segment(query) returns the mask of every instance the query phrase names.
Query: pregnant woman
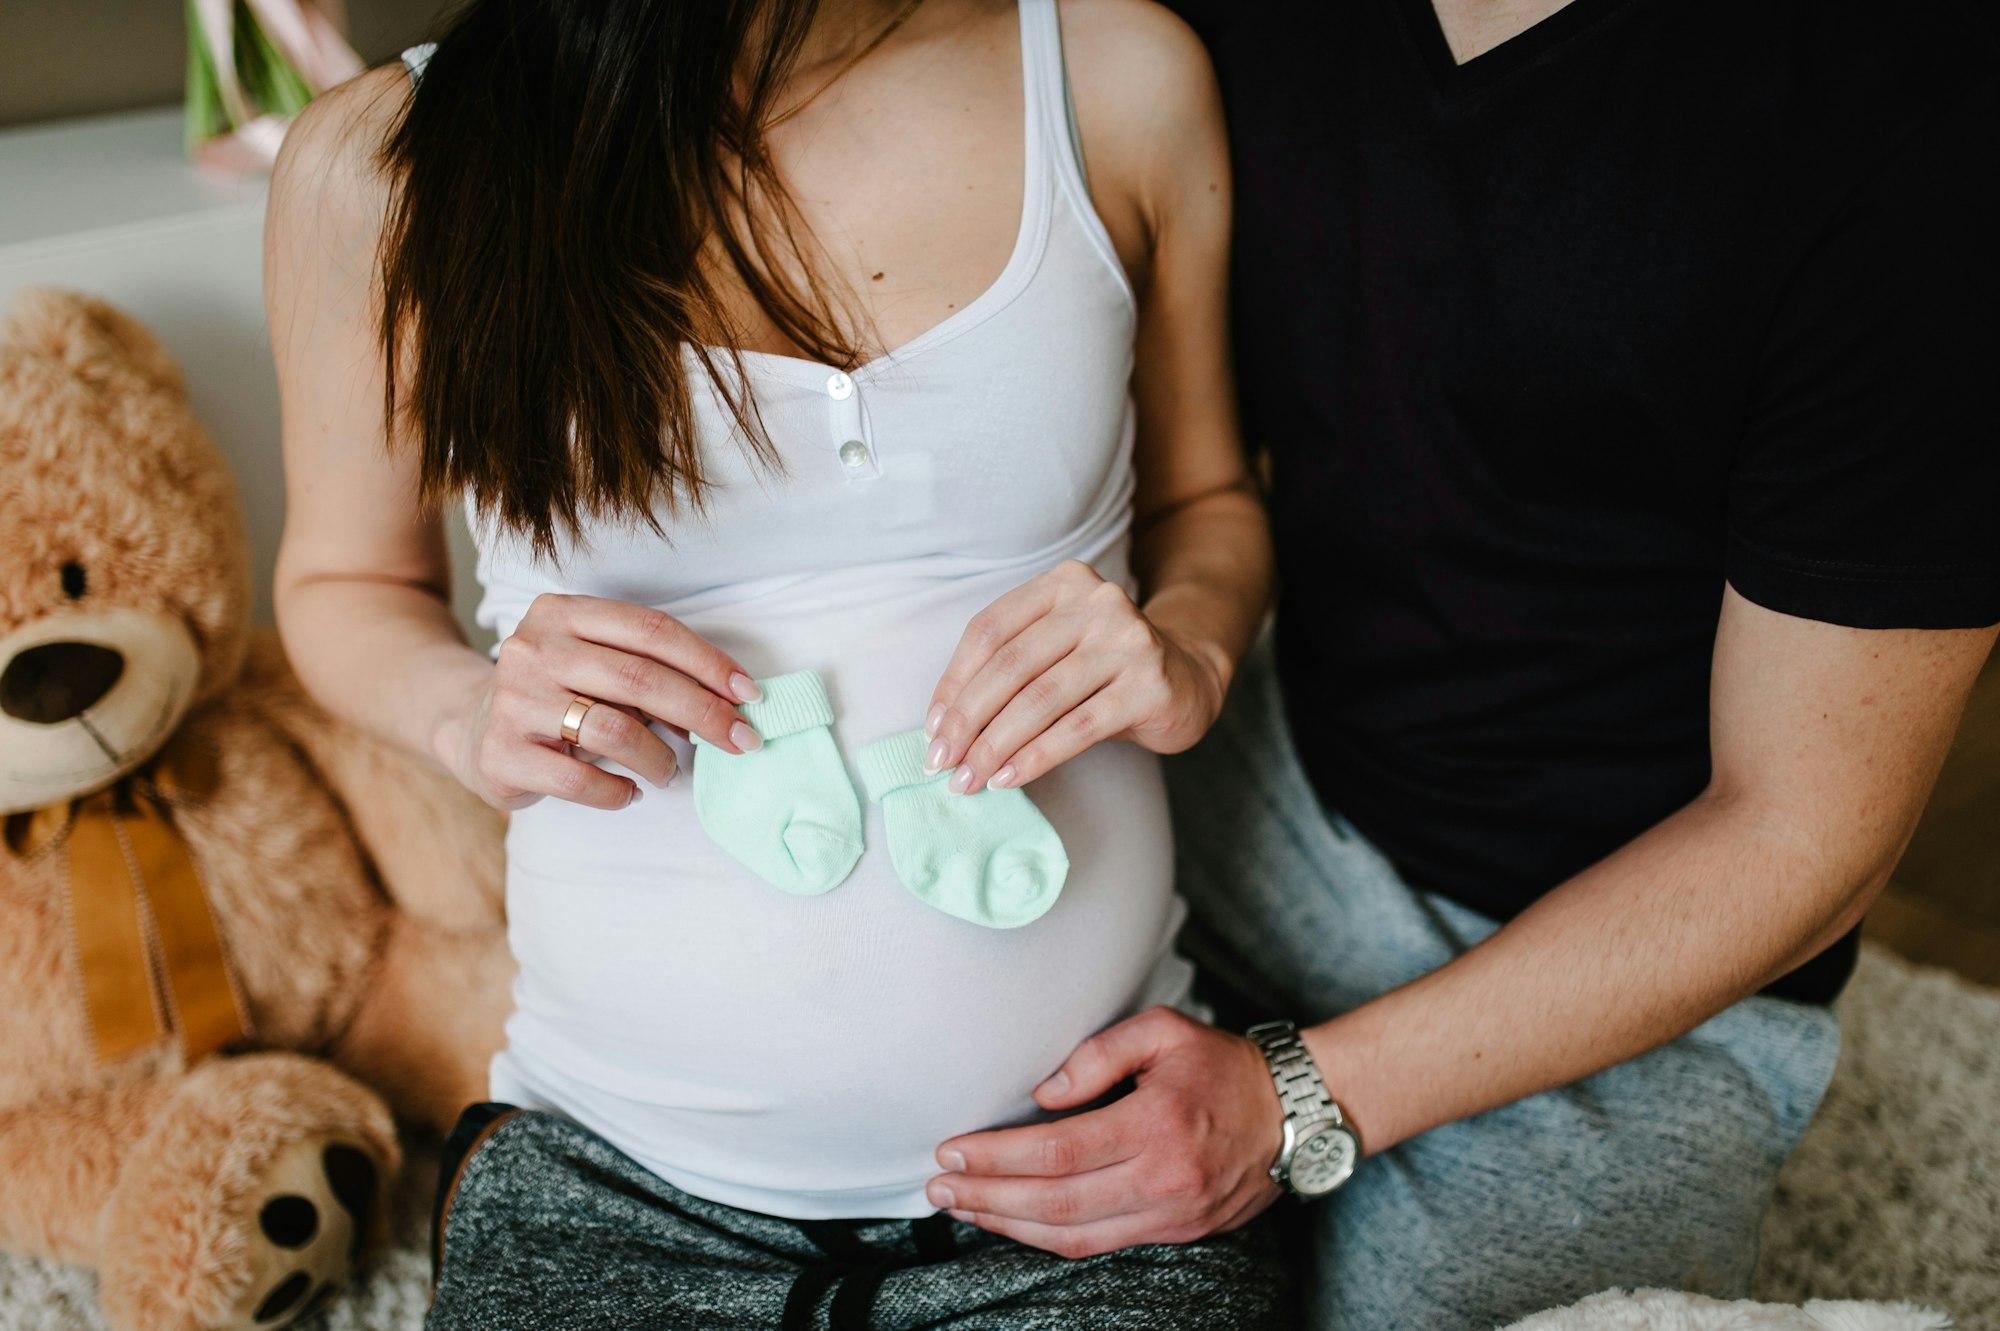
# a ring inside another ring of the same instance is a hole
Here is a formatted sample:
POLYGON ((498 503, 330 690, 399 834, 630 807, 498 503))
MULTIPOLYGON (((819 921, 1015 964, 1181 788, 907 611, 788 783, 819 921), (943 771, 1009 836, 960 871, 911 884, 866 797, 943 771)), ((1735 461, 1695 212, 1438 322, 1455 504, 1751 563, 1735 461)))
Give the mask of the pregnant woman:
POLYGON ((1187 1000, 1158 753, 1186 748, 1208 728, 1266 604, 1269 554, 1234 423, 1225 331, 1228 180, 1219 108, 1201 48, 1175 18, 1135 0, 604 0, 477 0, 438 42, 321 99, 295 127, 273 187, 266 276, 283 392, 289 508, 277 593, 284 638, 308 686, 333 710, 433 757, 510 817, 508 901, 518 1003, 485 1105, 462 1124, 440 1206, 436 1326, 1273 1326, 1285 1284, 1252 1217, 1273 1191, 1255 1176, 1217 1238, 1064 1259, 942 1214, 925 1193, 948 1138, 1074 1106, 1039 1085, 1082 1039, 1146 1006, 1187 1000), (440 505, 464 500, 472 522, 492 656, 466 647, 448 611, 440 505))

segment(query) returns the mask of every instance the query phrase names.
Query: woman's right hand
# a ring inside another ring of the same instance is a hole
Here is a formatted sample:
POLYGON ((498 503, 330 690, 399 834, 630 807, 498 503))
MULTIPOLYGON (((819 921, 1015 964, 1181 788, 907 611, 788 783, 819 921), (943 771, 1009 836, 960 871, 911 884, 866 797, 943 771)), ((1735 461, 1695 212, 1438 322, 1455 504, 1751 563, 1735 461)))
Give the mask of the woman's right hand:
POLYGON ((734 754, 754 750, 763 742, 736 710, 736 703, 757 700, 759 692, 744 667, 674 618, 656 610, 604 598, 548 594, 537 597, 511 636, 503 642, 486 683, 440 726, 434 744, 440 758, 463 784, 498 809, 519 809, 546 795, 600 809, 620 809, 640 798, 636 782, 598 768, 575 751, 607 758, 659 787, 672 780, 678 766, 672 749, 646 722, 652 719, 734 754), (585 715, 574 750, 559 736, 564 714, 578 696, 597 702, 585 715))

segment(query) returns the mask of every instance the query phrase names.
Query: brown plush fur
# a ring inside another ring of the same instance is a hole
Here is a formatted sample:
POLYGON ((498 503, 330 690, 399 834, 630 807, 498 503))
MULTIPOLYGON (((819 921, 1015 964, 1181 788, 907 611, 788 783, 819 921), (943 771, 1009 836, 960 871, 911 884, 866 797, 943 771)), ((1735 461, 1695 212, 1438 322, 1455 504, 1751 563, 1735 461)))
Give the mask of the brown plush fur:
POLYGON ((28 296, 0 332, 0 667, 37 642, 87 638, 123 652, 122 688, 149 701, 123 709, 107 694, 102 728, 85 727, 103 771, 76 767, 81 720, 32 725, 0 715, 0 809, 55 805, 108 784, 164 747, 213 756, 213 787, 174 812, 208 894, 259 1049, 285 1051, 212 1058, 190 1069, 170 1044, 100 1067, 69 965, 60 853, 0 853, 0 1245, 100 1267, 105 1315, 122 1331, 202 1331, 243 1325, 271 1284, 300 1269, 318 1286, 343 1274, 352 1254, 335 1225, 298 1252, 273 1243, 258 1226, 258 1209, 282 1179, 346 1223, 320 1152, 345 1143, 376 1163, 375 1202, 397 1164, 393 1125, 375 1086, 399 1112, 437 1129, 484 1089, 485 1064, 499 1043, 511 970, 500 920, 500 820, 447 779, 326 717, 299 690, 274 642, 248 633, 245 544, 228 471, 195 420, 171 360, 139 325, 102 303, 52 292, 28 296), (66 563, 85 571, 78 596, 66 563))

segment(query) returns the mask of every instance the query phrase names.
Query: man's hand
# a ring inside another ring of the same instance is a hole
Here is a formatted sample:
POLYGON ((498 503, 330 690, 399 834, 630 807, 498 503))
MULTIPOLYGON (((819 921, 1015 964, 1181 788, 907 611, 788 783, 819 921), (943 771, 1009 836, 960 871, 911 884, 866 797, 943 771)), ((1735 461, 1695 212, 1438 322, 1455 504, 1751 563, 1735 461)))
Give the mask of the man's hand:
POLYGON ((1145 1242, 1185 1243, 1244 1225, 1280 1195, 1267 1173, 1281 1142, 1283 1115, 1267 1065, 1254 1044, 1158 1006, 1089 1038, 1033 1093, 1039 1106, 1058 1111, 1089 1103, 1130 1078, 1137 1089, 1107 1106, 1051 1123, 973 1134, 942 1143, 936 1157, 948 1171, 929 1184, 929 1200, 965 1222, 1066 1257, 1086 1257, 1145 1242))

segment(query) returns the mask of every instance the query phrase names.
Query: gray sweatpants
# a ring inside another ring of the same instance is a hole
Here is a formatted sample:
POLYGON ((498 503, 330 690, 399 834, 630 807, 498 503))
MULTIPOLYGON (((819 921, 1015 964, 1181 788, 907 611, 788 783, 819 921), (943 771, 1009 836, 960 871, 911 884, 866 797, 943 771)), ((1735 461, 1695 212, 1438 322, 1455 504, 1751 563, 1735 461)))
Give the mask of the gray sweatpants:
POLYGON ((482 1105, 469 1110, 448 1145, 437 1218, 438 1283, 427 1331, 762 1331, 949 1328, 955 1331, 996 1331, 1278 1328, 1294 1325, 1291 1284, 1267 1223, 1197 1244, 1142 1246, 1095 1258, 1067 1261, 937 1215, 922 1220, 790 1221, 707 1202, 675 1189, 575 1122, 546 1112, 482 1105))

